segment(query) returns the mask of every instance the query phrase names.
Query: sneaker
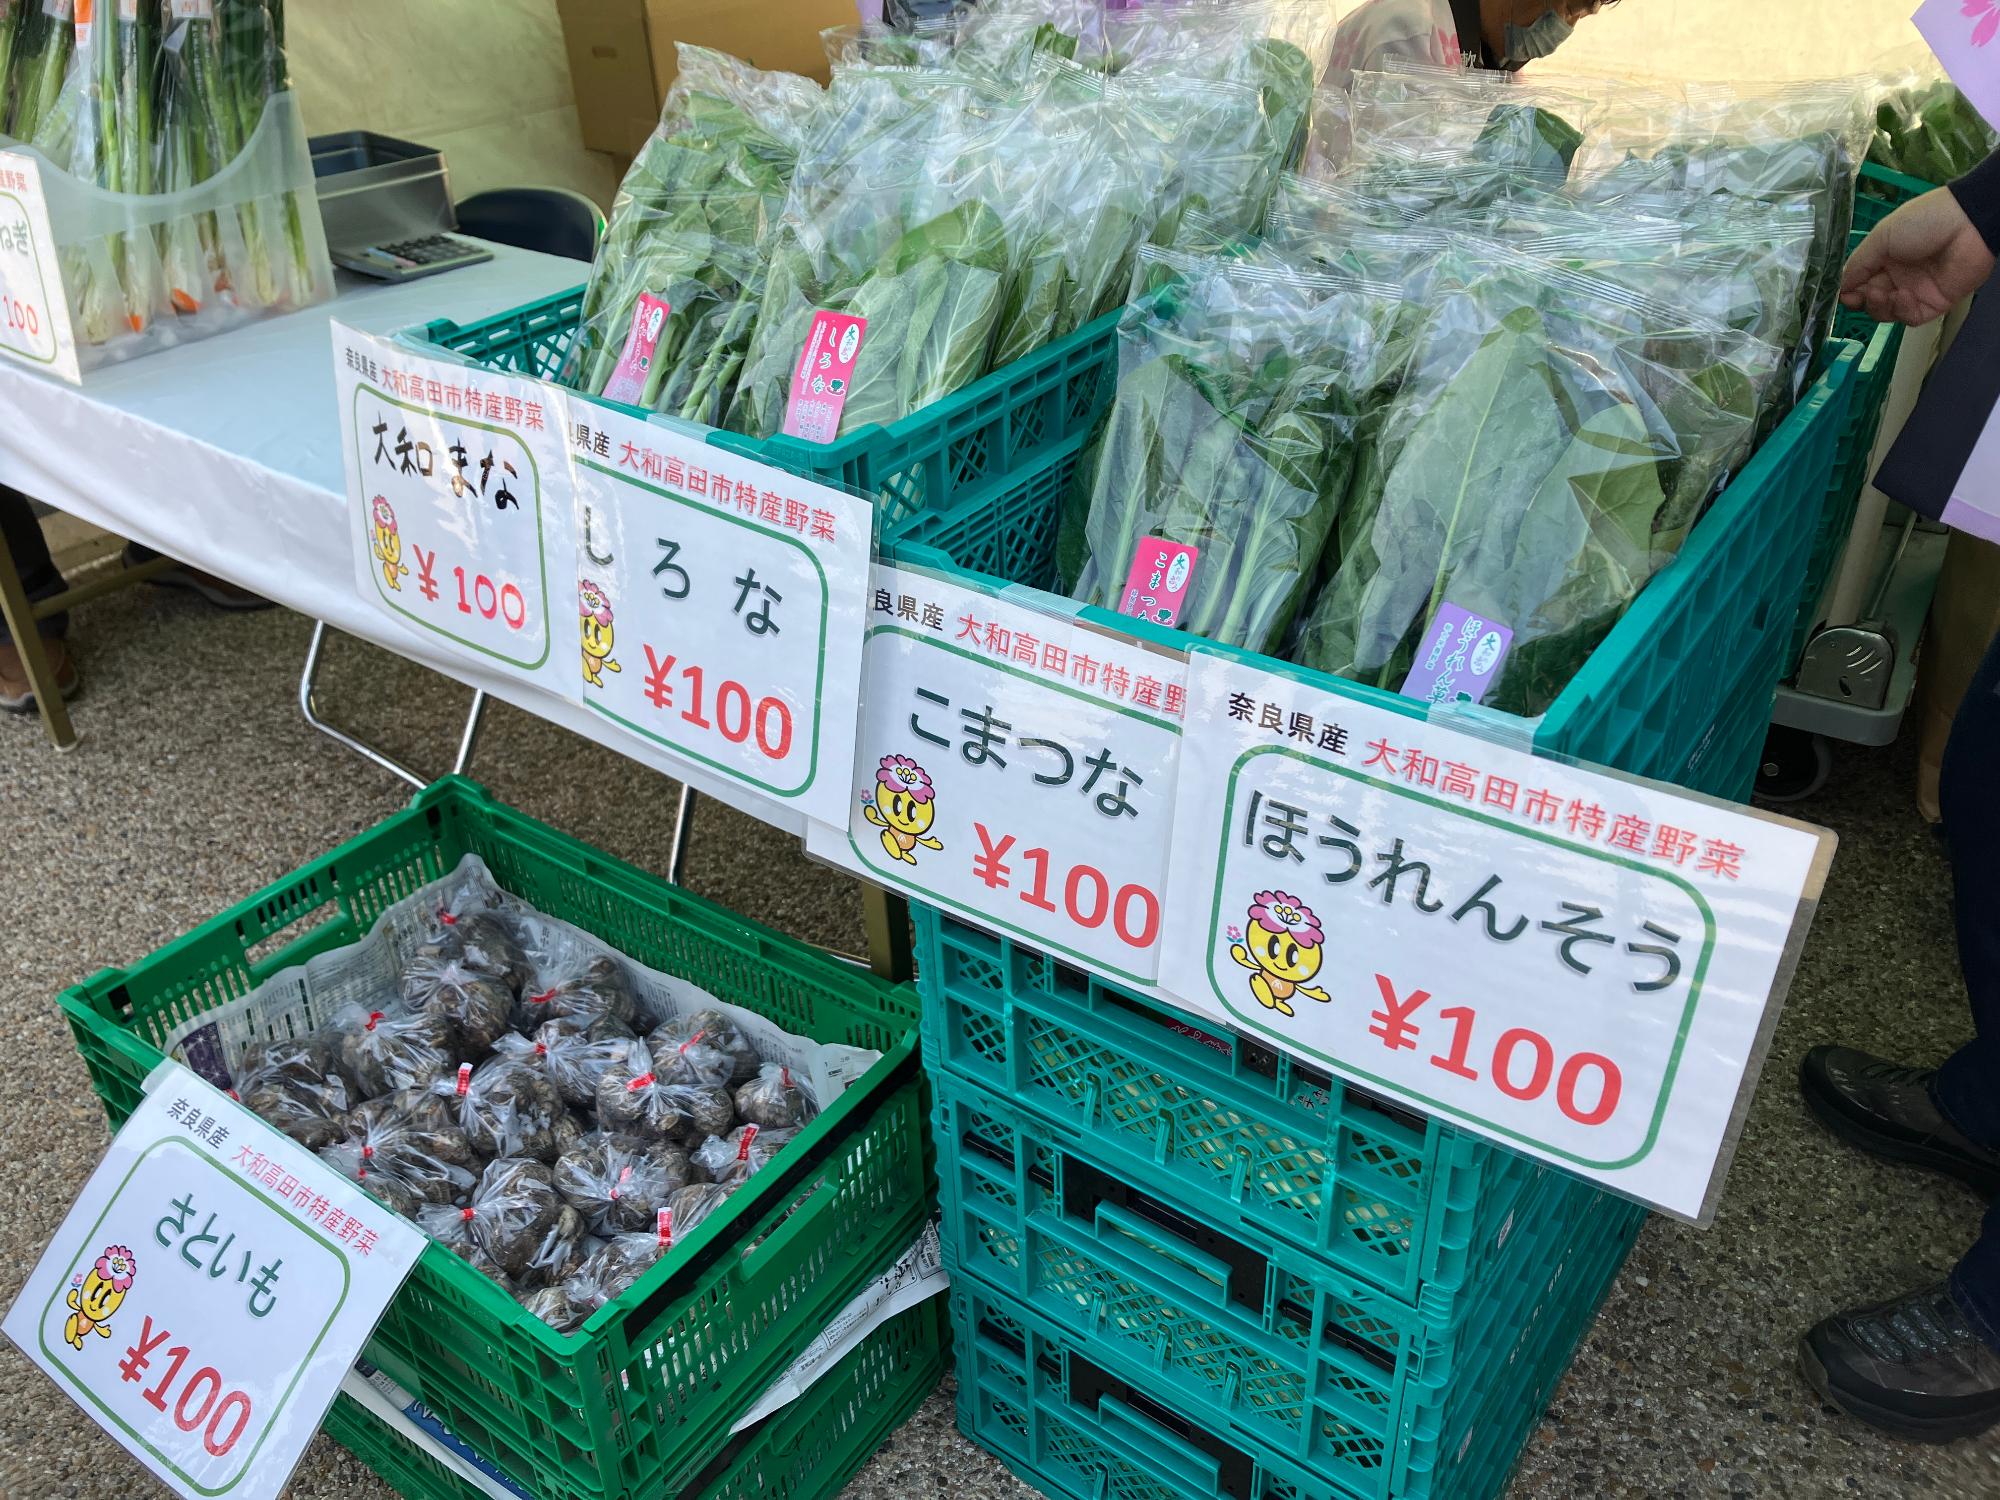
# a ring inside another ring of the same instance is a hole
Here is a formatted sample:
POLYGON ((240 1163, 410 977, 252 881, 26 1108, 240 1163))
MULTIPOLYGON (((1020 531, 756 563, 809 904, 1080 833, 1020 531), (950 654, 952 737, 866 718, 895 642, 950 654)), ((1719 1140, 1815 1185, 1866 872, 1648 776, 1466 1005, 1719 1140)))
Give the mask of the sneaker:
MULTIPOLYGON (((273 608, 273 602, 217 576, 176 561, 146 581, 157 586, 189 590, 217 608, 232 611, 253 611, 273 608)), ((139 551, 134 544, 128 544, 123 558, 127 565, 147 560, 159 554, 139 551)))
MULTIPOLYGON (((35 709, 35 693, 17 647, 10 641, 0 642, 0 712, 25 713, 35 709)), ((60 696, 64 701, 74 697, 81 687, 81 674, 62 639, 44 638, 43 645, 54 673, 60 696)))
POLYGON ((2000 1421, 2000 1355, 1974 1332, 1944 1282, 1877 1306, 1843 1313, 1824 1320, 1802 1338, 1799 1351, 1802 1374, 1822 1398, 1842 1412, 1896 1436, 1927 1442, 1946 1442, 1980 1432, 2000 1421))
POLYGON ((1852 1049, 1820 1045, 1809 1052, 1801 1065, 1801 1090, 1812 1113, 1837 1136, 1879 1157, 1920 1166, 1961 1180, 1989 1198, 2000 1194, 2000 1152, 1974 1143, 1943 1117, 1932 1097, 1931 1086, 1937 1070, 1906 1067, 1852 1049))

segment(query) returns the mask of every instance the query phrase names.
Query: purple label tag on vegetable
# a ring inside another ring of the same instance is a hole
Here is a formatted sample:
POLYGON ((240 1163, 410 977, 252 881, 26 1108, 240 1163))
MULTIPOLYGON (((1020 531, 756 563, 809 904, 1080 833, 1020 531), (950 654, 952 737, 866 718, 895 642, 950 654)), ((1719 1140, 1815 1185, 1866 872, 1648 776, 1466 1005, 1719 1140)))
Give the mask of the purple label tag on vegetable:
POLYGON ((1420 647, 1418 657, 1400 691, 1402 695, 1431 703, 1462 702, 1481 703, 1495 682, 1513 640, 1513 630, 1446 601, 1441 604, 1420 647))
POLYGON ((1192 574, 1200 552, 1196 547, 1152 537, 1142 539, 1135 550, 1117 612, 1164 626, 1174 626, 1179 620, 1192 585, 1192 574))
POLYGON ((641 403, 653 356, 657 348, 665 321, 671 310, 669 302, 649 294, 641 294, 635 306, 628 338, 619 360, 606 383, 603 394, 609 400, 632 404, 641 403))

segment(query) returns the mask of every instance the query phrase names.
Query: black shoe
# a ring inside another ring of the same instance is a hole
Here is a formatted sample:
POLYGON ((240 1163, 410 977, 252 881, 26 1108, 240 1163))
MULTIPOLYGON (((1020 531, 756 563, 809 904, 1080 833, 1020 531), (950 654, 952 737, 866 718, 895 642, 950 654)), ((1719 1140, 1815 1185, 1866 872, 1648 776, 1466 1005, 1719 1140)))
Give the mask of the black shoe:
POLYGON ((1972 1331, 1945 1283, 1941 1283, 1878 1306, 1842 1313, 1821 1322, 1801 1338, 1801 1371, 1816 1391, 1838 1410, 1896 1436, 1927 1442, 1946 1442, 1981 1432, 2000 1420, 2000 1355, 1972 1331))
POLYGON ((1820 1045, 1806 1054, 1801 1067, 1801 1090, 1812 1113, 1839 1137, 1877 1156, 1927 1168, 1964 1181, 1989 1198, 2000 1194, 2000 1152, 1973 1143, 1943 1117, 1932 1097, 1931 1086, 1936 1071, 1901 1066, 1854 1049, 1820 1045))

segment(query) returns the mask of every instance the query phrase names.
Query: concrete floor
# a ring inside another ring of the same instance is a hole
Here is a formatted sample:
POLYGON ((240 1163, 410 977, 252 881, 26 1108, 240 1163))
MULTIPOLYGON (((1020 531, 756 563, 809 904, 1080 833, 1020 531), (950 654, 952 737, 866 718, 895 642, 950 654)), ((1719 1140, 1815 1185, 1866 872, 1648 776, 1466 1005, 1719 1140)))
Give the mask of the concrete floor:
MULTIPOLYGON (((1966 1026, 1937 841, 1912 810, 1913 751, 1841 752, 1832 789, 1804 812, 1841 832, 1841 850, 1715 1227, 1705 1232, 1652 1223, 1518 1471, 1513 1496, 1979 1497, 2000 1493, 2000 1437, 1931 1449, 1883 1440, 1820 1407, 1793 1371, 1796 1334, 1824 1312, 1941 1274, 1973 1232, 1981 1207, 1963 1188, 1850 1155, 1808 1121, 1791 1083, 1802 1051, 1831 1036, 1919 1060, 1944 1056, 1966 1026)), ((130 962, 397 808, 403 789, 301 724, 292 697, 309 625, 288 613, 222 617, 186 597, 145 589, 82 610, 74 632, 88 684, 74 711, 85 743, 59 758, 31 719, 0 722, 0 804, 8 821, 0 897, 0 1033, 10 1038, 0 1082, 0 1303, 10 1299, 106 1141, 104 1120, 51 996, 100 966, 130 962)), ((675 802, 673 786, 612 754, 504 707, 495 710, 475 769, 497 792, 531 813, 643 866, 662 865, 675 802)), ((790 840, 714 804, 703 805, 688 875, 691 886, 815 942, 860 945, 857 887, 801 858, 790 840)), ((156 1492, 138 1470, 10 1346, 0 1356, 0 1495, 10 1500, 117 1500, 156 1492)), ((463 694, 422 671, 349 641, 327 672, 326 699, 344 718, 431 767, 445 762, 463 694)), ((948 1386, 880 1454, 849 1490, 855 1497, 1012 1496, 1030 1493, 954 1433, 948 1386)), ((390 1492, 340 1449, 319 1438, 291 1491, 296 1500, 376 1500, 390 1492)))

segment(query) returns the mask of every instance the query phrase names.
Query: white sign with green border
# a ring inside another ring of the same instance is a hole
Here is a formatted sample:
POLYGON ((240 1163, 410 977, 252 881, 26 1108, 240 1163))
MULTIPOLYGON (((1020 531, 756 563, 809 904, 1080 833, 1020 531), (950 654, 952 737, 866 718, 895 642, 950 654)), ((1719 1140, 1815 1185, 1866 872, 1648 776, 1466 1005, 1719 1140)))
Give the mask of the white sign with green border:
POLYGON ((583 704, 618 738, 618 749, 681 777, 699 771, 728 781, 753 812, 760 801, 828 822, 844 819, 853 775, 863 632, 872 548, 873 505, 868 501, 709 445, 698 437, 578 401, 569 410, 578 510, 575 587, 578 651, 569 658, 583 704))
POLYGON ((335 324, 334 355, 357 584, 364 598, 417 633, 574 701, 578 696, 569 569, 574 550, 573 496, 561 393, 535 382, 420 356, 396 343, 335 324))
POLYGON ((1353 1081, 1678 1216, 1699 1221, 1709 1213, 1834 847, 1831 833, 1653 783, 1569 765, 1198 651, 1191 665, 1165 928, 1164 983, 1186 1003, 1353 1081))
POLYGON ((116 1136, 7 1314, 4 1332, 80 1406, 177 1495, 264 1500, 279 1495, 381 1314, 424 1248, 423 1234, 187 1070, 167 1062, 149 1078, 146 1096, 116 1136))
POLYGON ((1174 828, 1174 785, 1185 702, 1185 658, 1050 608, 1063 602, 1031 591, 979 588, 912 569, 877 566, 869 599, 859 754, 837 824, 808 829, 807 852, 942 908, 953 915, 1130 986, 1147 990, 1158 973, 1162 943, 1162 877, 1174 828))
POLYGON ((46 370, 72 382, 80 382, 81 374, 37 157, 27 152, 0 152, 0 353, 31 367, 46 370))

